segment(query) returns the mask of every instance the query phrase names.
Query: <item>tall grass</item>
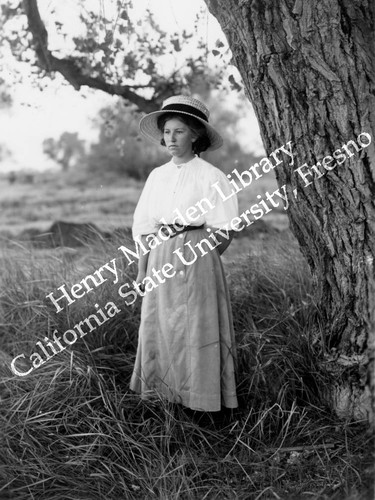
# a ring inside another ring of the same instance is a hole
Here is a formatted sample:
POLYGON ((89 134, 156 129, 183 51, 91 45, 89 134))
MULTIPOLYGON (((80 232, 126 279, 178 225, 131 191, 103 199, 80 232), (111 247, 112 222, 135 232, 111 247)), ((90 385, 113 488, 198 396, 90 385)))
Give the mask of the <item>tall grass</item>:
MULTIPOLYGON (((128 389, 136 348, 140 304, 121 306, 120 313, 24 378, 14 376, 8 368, 12 357, 22 352, 33 352, 36 341, 56 329, 61 333, 93 312, 94 304, 112 301, 120 305, 115 285, 106 282, 57 315, 45 295, 65 283, 74 284, 112 258, 121 259, 117 247, 125 241, 107 242, 81 252, 57 251, 49 254, 16 248, 2 257, 0 347, 4 351, 1 384, 1 479, 0 498, 48 500, 145 499, 298 499, 303 498, 348 500, 371 498, 371 449, 364 425, 337 421, 326 407, 323 394, 329 379, 319 366, 311 335, 312 326, 319 324, 319 313, 313 300, 312 287, 306 264, 290 238, 266 241, 264 248, 249 243, 249 255, 226 266, 231 292, 234 322, 238 343, 238 390, 241 407, 221 420, 197 421, 197 416, 162 400, 143 402, 128 389)), ((122 281, 131 281, 137 270, 122 263, 122 281)))

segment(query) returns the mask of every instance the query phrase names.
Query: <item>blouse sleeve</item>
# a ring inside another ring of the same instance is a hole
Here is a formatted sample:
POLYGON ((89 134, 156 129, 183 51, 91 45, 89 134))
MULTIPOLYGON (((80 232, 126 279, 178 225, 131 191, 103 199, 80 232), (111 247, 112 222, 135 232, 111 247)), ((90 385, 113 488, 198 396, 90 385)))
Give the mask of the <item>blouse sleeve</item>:
POLYGON ((141 235, 145 235, 154 232, 154 223, 150 216, 151 195, 153 190, 153 185, 155 177, 154 173, 155 168, 149 175, 146 181, 143 189, 134 212, 133 221, 132 231, 133 239, 137 236, 141 235))
POLYGON ((214 168, 210 174, 210 178, 206 196, 214 207, 214 208, 208 211, 205 217, 207 225, 218 228, 223 228, 229 224, 233 218, 238 217, 238 202, 237 197, 226 176, 221 170, 214 168))

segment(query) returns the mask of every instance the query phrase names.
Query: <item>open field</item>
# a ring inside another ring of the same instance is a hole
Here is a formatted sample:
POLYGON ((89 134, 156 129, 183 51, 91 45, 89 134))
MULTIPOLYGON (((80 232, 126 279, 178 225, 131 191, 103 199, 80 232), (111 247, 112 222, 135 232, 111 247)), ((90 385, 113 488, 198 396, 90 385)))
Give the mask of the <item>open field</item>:
MULTIPOLYGON (((6 177, 0 177, 0 235, 15 236, 26 229, 35 228, 46 231, 54 221, 59 220, 74 222, 91 222, 97 225, 100 229, 111 231, 118 227, 131 226, 134 209, 142 188, 142 183, 126 177, 117 177, 104 172, 102 176, 97 175, 91 176, 84 172, 75 171, 64 174, 59 172, 54 174, 50 172, 35 174, 31 183, 29 179, 21 178, 11 185, 6 177)), ((239 193, 239 203, 242 210, 257 202, 256 195, 261 195, 268 190, 272 192, 277 186, 272 173, 266 175, 239 193)), ((277 227, 286 228, 288 224, 284 209, 277 208, 265 216, 264 220, 277 227)))
POLYGON ((112 228, 130 225, 133 211, 141 190, 141 184, 131 179, 124 178, 112 179, 112 183, 108 178, 91 178, 86 174, 81 175, 75 172, 64 175, 60 173, 54 174, 49 172, 34 175, 34 183, 26 182, 21 180, 11 184, 4 178, 0 180, 0 233, 15 236, 26 229, 35 228, 46 231, 55 220, 64 220, 72 222, 92 222, 102 229, 112 228))

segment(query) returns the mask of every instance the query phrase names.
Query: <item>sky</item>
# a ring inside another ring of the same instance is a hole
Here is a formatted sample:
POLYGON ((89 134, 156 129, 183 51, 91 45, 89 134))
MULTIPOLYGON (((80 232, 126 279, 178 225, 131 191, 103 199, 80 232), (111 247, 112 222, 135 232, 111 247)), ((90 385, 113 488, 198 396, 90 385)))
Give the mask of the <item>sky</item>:
MULTIPOLYGON (((76 91, 70 86, 64 85, 62 77, 58 76, 53 82, 49 82, 42 91, 30 85, 27 81, 30 68, 24 64, 23 69, 25 76, 23 84, 13 85, 12 91, 14 102, 10 109, 0 109, 0 142, 5 143, 12 155, 0 162, 0 173, 13 170, 30 169, 41 170, 49 168, 56 168, 56 164, 44 155, 42 147, 43 139, 47 137, 58 138, 64 131, 78 132, 79 137, 89 142, 95 141, 98 131, 92 126, 92 121, 100 108, 112 102, 114 98, 100 91, 94 91, 83 87, 80 91, 76 91)), ((214 48, 217 39, 225 40, 218 23, 208 12, 203 0, 134 0, 133 14, 140 17, 147 7, 154 13, 157 20, 164 29, 172 32, 185 29, 192 32, 195 17, 201 8, 205 9, 203 24, 203 36, 210 51, 214 48)), ((39 0, 38 5, 49 34, 49 48, 56 50, 62 49, 67 50, 74 48, 67 45, 61 48, 61 39, 54 35, 54 14, 64 25, 69 26, 70 33, 79 35, 80 27, 79 22, 74 20, 78 14, 76 1, 39 0)), ((239 139, 248 146, 246 150, 262 154, 263 150, 255 117, 249 104, 249 113, 243 120, 243 136, 239 139)), ((110 0, 86 0, 90 4, 96 3, 104 10, 107 17, 115 19, 116 12, 113 8, 114 3, 110 0)), ((10 75, 15 68, 20 68, 12 59, 10 54, 4 56, 5 70, 10 75)))

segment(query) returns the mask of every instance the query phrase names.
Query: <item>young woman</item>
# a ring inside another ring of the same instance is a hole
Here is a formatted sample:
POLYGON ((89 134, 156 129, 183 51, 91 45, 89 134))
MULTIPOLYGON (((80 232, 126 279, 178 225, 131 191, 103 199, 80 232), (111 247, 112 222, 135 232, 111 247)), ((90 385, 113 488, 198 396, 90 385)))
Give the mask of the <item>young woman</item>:
POLYGON ((145 251, 140 251, 139 267, 137 281, 143 297, 137 354, 130 388, 146 398, 154 393, 193 410, 213 412, 238 406, 235 381, 235 343, 229 296, 220 256, 230 242, 234 233, 228 229, 232 219, 238 215, 238 203, 224 173, 199 157, 201 151, 218 149, 222 144, 222 138, 208 122, 209 111, 201 101, 185 96, 174 96, 164 102, 161 110, 147 115, 140 122, 140 132, 154 142, 165 146, 172 158, 169 162, 153 170, 147 180, 134 214, 133 237, 145 251))

